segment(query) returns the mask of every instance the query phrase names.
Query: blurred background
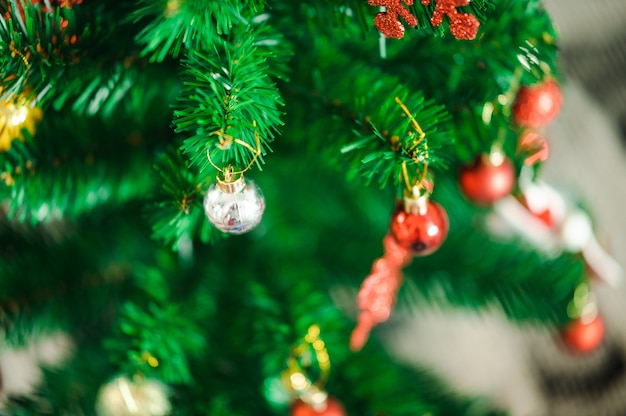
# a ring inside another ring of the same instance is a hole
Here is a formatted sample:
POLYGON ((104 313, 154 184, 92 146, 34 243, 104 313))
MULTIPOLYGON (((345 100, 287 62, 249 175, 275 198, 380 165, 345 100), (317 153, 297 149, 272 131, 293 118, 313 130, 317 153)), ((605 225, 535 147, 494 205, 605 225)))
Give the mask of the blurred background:
POLYGON ((622 0, 598 0, 591 2, 580 0, 545 0, 546 7, 559 27, 561 35, 560 48, 566 69, 572 80, 581 84, 601 106, 609 118, 617 121, 623 138, 626 128, 626 27, 623 22, 626 17, 626 3, 622 0))
MULTIPOLYGON (((513 415, 580 416, 626 416, 626 282, 616 285, 595 281, 599 309, 606 322, 607 334, 601 348, 588 355, 576 355, 560 348, 553 332, 544 329, 512 327, 498 310, 472 315, 467 312, 412 308, 386 326, 387 348, 401 360, 418 365, 425 363, 460 391, 490 397, 513 415)), ((547 136, 550 147, 550 157, 543 171, 543 179, 559 191, 589 208, 599 242, 624 269, 626 262, 626 104, 626 0, 546 0, 545 4, 559 29, 562 66, 568 78, 563 87, 565 101, 559 119, 548 128, 547 136)))

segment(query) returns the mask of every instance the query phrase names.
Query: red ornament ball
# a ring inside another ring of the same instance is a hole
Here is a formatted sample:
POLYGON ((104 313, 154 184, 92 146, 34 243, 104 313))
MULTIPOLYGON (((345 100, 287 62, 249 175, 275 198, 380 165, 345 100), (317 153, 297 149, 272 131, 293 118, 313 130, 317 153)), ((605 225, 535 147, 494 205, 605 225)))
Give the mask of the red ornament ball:
POLYGON ((435 202, 427 201, 423 212, 407 212, 402 204, 398 206, 391 216, 390 230, 391 234, 400 246, 411 251, 414 255, 421 256, 430 254, 437 250, 445 241, 449 227, 449 221, 445 209, 435 202))
POLYGON ((558 114, 561 108, 563 99, 559 85, 554 81, 552 80, 530 86, 522 86, 519 91, 512 109, 514 118, 517 124, 524 127, 533 128, 540 128, 550 123, 558 114))
POLYGON ((346 416, 346 413, 341 403, 333 398, 328 398, 326 402, 326 407, 322 409, 316 409, 312 406, 298 399, 293 405, 291 409, 291 416, 346 416))
POLYGON ((604 324, 600 316, 597 316, 589 321, 584 320, 580 318, 573 321, 566 327, 561 335, 561 337, 565 345, 575 352, 584 353, 588 353, 596 349, 603 341, 605 329, 604 324))
POLYGON ((481 155, 470 165, 465 166, 461 169, 459 179, 462 192, 470 201, 480 205, 490 205, 508 194, 513 190, 516 180, 516 172, 511 162, 508 158, 504 157, 500 163, 494 163, 490 157, 486 155, 481 155))

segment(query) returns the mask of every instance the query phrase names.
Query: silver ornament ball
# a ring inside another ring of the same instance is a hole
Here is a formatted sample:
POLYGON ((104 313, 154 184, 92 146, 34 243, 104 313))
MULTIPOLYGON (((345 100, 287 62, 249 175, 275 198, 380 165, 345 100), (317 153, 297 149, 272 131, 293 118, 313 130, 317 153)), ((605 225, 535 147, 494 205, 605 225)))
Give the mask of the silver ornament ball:
POLYGON ((210 222, 217 228, 227 233, 234 234, 242 234, 251 230, 259 224, 262 218, 265 206, 265 201, 262 193, 259 187, 251 180, 244 180, 243 176, 232 182, 224 182, 219 180, 210 186, 206 194, 204 201, 205 212, 210 222))

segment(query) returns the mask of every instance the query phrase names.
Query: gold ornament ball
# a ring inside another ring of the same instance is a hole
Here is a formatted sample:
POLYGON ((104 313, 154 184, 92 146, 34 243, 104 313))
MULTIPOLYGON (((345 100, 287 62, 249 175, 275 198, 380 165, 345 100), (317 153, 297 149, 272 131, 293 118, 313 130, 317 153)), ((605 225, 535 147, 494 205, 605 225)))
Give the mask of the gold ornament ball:
POLYGON ((21 129, 26 129, 31 135, 35 133, 35 125, 42 120, 42 113, 41 109, 31 106, 26 103, 19 103, 24 100, 18 100, 18 103, 8 103, 0 100, 0 152, 5 152, 9 150, 14 139, 25 140, 21 129))

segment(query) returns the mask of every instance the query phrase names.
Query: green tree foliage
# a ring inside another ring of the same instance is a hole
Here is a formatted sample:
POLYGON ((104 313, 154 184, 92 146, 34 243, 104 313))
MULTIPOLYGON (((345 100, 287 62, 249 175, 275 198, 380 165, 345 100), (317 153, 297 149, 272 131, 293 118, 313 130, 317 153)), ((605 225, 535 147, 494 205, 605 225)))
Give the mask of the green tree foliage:
MULTIPOLYGON (((360 353, 349 352, 348 340, 355 321, 351 305, 338 303, 332 292, 355 293, 380 249, 397 196, 428 169, 436 184, 432 198, 445 207, 450 217, 450 235, 434 255, 417 259, 404 273, 421 293, 420 302, 472 309, 498 304, 512 321, 555 326, 567 321, 567 305, 584 275, 580 259, 573 255, 548 256, 522 240, 494 238, 485 224, 491 211, 465 201, 455 179, 460 165, 497 144, 520 170, 524 162, 515 145, 520 131, 511 120, 511 104, 519 86, 557 75, 555 31, 538 0, 475 0, 461 11, 475 15, 482 22, 476 40, 463 42, 451 36, 448 21, 436 28, 429 23, 435 3, 406 6, 419 22, 402 40, 382 40, 371 19, 379 10, 363 1, 161 0, 121 1, 47 1, 7 0, 0 2, 0 99, 6 128, 11 104, 42 108, 43 120, 33 129, 24 128, 0 156, 2 213, 0 263, 0 317, 7 346, 23 346, 42 334, 62 330, 75 340, 75 353, 59 367, 46 368, 44 381, 32 395, 9 398, 11 414, 92 414, 99 387, 117 375, 153 377, 172 386, 175 415, 286 415, 288 402, 274 397, 293 345, 316 323, 320 328, 333 365, 326 390, 345 404, 351 415, 501 415, 485 398, 463 397, 428 371, 405 368, 390 357, 374 337, 360 353), (246 171, 264 190, 267 208, 260 226, 245 236, 225 236, 207 223, 202 204, 207 187, 229 166, 246 171)), ((413 302, 400 291, 400 308, 410 308, 413 302)))

